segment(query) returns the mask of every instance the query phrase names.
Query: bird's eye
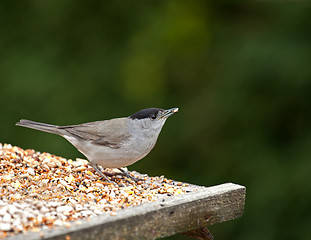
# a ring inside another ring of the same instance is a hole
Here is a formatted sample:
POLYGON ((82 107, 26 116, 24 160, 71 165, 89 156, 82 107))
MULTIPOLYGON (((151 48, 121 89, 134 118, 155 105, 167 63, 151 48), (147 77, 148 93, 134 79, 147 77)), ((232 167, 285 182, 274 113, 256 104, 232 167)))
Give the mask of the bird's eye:
POLYGON ((153 119, 156 119, 157 115, 156 117, 156 114, 154 114, 150 117, 153 119))

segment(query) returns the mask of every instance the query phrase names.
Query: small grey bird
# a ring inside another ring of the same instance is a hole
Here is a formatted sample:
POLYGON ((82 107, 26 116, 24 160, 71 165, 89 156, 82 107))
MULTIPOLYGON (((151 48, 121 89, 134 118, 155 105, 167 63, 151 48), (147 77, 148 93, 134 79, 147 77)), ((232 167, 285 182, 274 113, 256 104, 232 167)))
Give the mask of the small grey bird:
POLYGON ((104 168, 119 168, 127 177, 132 177, 121 168, 132 164, 145 157, 154 147, 161 130, 167 118, 178 111, 178 107, 167 110, 156 108, 148 108, 135 113, 128 117, 111 119, 111 120, 98 121, 76 125, 60 126, 41 123, 23 119, 16 123, 16 125, 34 129, 59 135, 65 138, 83 154, 87 157, 91 165, 102 177, 111 182, 98 167, 98 164, 104 168))

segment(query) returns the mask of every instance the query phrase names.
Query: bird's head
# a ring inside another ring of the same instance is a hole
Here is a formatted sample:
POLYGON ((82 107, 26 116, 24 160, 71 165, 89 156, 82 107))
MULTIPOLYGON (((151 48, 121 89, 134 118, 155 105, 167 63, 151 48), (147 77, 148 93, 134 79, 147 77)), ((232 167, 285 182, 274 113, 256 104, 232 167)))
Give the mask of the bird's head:
POLYGON ((137 112, 128 117, 128 118, 134 122, 132 123, 143 129, 152 131, 157 134, 159 134, 167 118, 177 112, 178 112, 178 108, 174 108, 166 110, 158 108, 147 108, 149 109, 144 109, 137 112))

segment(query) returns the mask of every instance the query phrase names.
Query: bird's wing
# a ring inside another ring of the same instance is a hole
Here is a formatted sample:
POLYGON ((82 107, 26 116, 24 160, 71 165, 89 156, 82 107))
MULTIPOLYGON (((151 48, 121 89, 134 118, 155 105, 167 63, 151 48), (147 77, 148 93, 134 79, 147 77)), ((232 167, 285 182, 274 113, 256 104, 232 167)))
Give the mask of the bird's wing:
POLYGON ((123 142, 131 136, 128 131, 127 124, 127 118, 120 118, 114 119, 109 120, 86 123, 77 125, 66 126, 60 127, 65 130, 70 134, 83 139, 91 142, 94 144, 107 146, 113 148, 120 148, 123 142))

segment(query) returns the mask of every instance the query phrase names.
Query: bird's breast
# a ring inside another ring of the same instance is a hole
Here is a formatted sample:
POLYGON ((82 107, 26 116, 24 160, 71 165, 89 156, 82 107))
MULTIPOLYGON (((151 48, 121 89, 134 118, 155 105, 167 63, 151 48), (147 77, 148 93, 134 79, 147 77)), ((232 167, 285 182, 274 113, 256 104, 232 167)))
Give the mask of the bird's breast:
POLYGON ((156 141, 147 138, 139 138, 135 137, 137 138, 132 138, 122 144, 120 148, 112 148, 100 145, 89 146, 88 151, 82 152, 88 159, 90 161, 97 163, 103 167, 116 168, 128 166, 132 164, 145 157, 152 149, 155 145, 156 141))

